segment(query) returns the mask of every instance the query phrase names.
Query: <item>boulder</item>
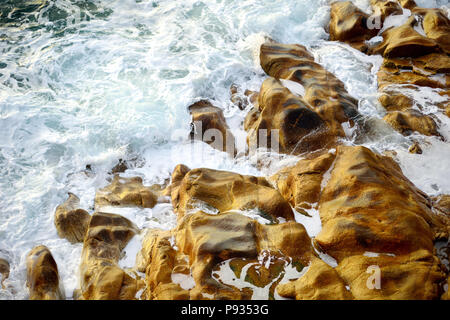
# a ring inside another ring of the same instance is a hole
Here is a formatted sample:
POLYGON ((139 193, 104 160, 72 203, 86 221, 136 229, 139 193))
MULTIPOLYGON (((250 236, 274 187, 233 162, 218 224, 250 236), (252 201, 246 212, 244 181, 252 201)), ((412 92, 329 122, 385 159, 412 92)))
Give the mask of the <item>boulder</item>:
POLYGON ((433 253, 433 240, 446 236, 447 231, 443 222, 431 210, 431 202, 429 198, 412 184, 402 173, 400 168, 391 158, 378 155, 364 147, 348 147, 340 146, 337 150, 336 159, 329 179, 321 193, 319 204, 319 210, 323 228, 315 239, 316 243, 321 249, 339 262, 346 257, 354 255, 360 255, 367 251, 383 253, 405 254, 422 249, 433 253))
POLYGON ((348 122, 353 126, 353 121, 359 117, 358 109, 358 101, 349 95, 345 88, 344 83, 331 73, 326 70, 319 64, 315 62, 311 54, 307 51, 305 47, 300 45, 287 45, 275 43, 264 43, 260 49, 260 56, 261 66, 268 75, 277 79, 284 79, 296 82, 302 86, 304 90, 304 95, 296 94, 301 98, 326 122, 333 136, 346 137, 341 123, 348 122))
POLYGON ((393 111, 388 113, 383 119, 395 129, 404 135, 409 135, 415 131, 428 136, 440 136, 440 135, 437 129, 437 124, 431 116, 425 115, 418 111, 413 109, 405 111, 393 111))
POLYGON ((189 300, 189 291, 181 288, 180 285, 172 282, 172 273, 179 272, 182 266, 185 271, 190 271, 186 260, 180 259, 180 254, 175 250, 170 242, 172 235, 170 231, 163 231, 154 229, 147 232, 143 241, 143 245, 137 259, 137 266, 139 271, 146 273, 146 284, 144 296, 150 300, 189 300))
POLYGON ((90 217, 88 212, 80 208, 80 199, 76 195, 69 193, 68 199, 62 204, 57 207, 55 214, 54 221, 59 237, 68 239, 72 243, 83 242, 84 237, 89 223, 90 217))
POLYGON ((363 12, 350 1, 343 2, 335 2, 331 4, 331 16, 329 26, 330 41, 338 41, 345 42, 364 52, 367 51, 367 47, 363 42, 373 37, 378 33, 379 29, 369 27, 368 23, 369 15, 363 12))
POLYGON ((157 188, 147 187, 143 185, 142 178, 138 177, 126 178, 116 175, 113 179, 110 185, 109 185, 104 188, 97 190, 95 198, 95 207, 97 211, 106 206, 135 206, 145 208, 153 208, 156 204, 160 195, 160 190, 157 188))
MULTIPOLYGON (((241 175, 236 173, 224 171, 202 168, 197 168, 187 172, 179 183, 179 187, 172 187, 172 192, 171 196, 173 206, 180 217, 191 211, 197 211, 201 209, 217 212, 256 210, 260 216, 271 221, 276 222, 280 216, 287 220, 294 220, 294 216, 291 208, 288 202, 269 184, 265 178, 259 177, 241 175)), ((175 176, 176 180, 172 182, 177 184, 181 176, 175 176)))
POLYGON ((117 265, 122 251, 132 237, 136 235, 139 231, 135 225, 127 219, 119 215, 107 213, 95 212, 91 218, 83 246, 80 270, 80 278, 82 298, 86 300, 125 300, 134 299, 140 285, 139 281, 123 270, 117 265))
POLYGON ((420 9, 424 15, 423 22, 423 28, 427 37, 436 41, 445 53, 450 54, 450 20, 442 10, 438 9, 420 9))
MULTIPOLYGON (((311 241, 302 225, 293 221, 281 224, 263 225, 252 219, 243 215, 234 213, 221 213, 213 216, 200 211, 194 214, 184 216, 179 223, 176 232, 176 243, 182 253, 186 254, 189 258, 192 276, 195 281, 195 287, 189 291, 191 299, 203 299, 205 294, 217 299, 249 299, 249 292, 232 287, 222 282, 223 279, 211 276, 218 264, 230 259, 241 259, 241 265, 250 263, 265 253, 279 257, 289 257, 292 261, 306 266, 314 254, 311 245, 311 241)), ((274 280, 270 276, 264 283, 269 283, 274 280)), ((277 275, 266 270, 265 274, 277 275)))
POLYGON ((209 144, 214 148, 220 151, 225 151, 234 154, 235 139, 226 122, 223 112, 220 108, 213 106, 208 100, 201 100, 188 107, 190 113, 192 117, 193 129, 191 136, 192 139, 199 140, 209 144))
POLYGON ((436 52, 440 52, 441 50, 438 44, 433 40, 422 35, 413 28, 418 22, 415 16, 411 16, 406 23, 398 27, 390 28, 383 32, 383 41, 381 43, 370 50, 372 54, 380 54, 387 58, 406 57, 416 57, 436 52))
MULTIPOLYGON (((264 146, 274 149, 282 153, 288 153, 299 154, 312 151, 331 146, 336 143, 336 138, 331 131, 324 120, 301 98, 293 94, 277 80, 273 78, 268 78, 263 82, 258 99, 259 110, 255 122, 247 121, 246 129, 248 133, 247 141, 251 150, 264 146), (278 130, 277 138, 272 135, 272 130, 278 130), (261 132, 266 132, 268 137, 261 137, 261 132)), ((252 113, 247 117, 253 117, 252 113)))
POLYGON ((349 290, 347 290, 345 282, 333 268, 318 258, 314 257, 305 274, 296 280, 288 283, 278 285, 276 290, 280 296, 298 300, 352 300, 353 296, 349 290))
POLYGON ((424 86, 426 87, 442 89, 447 87, 446 83, 441 82, 440 80, 434 77, 430 77, 430 74, 426 74, 416 71, 407 71, 388 68, 382 66, 378 72, 378 85, 380 90, 388 86, 401 84, 405 85, 409 85, 409 87, 413 88, 413 86, 424 86))
POLYGON ((427 250, 422 249, 408 254, 396 256, 379 254, 378 256, 357 255, 345 258, 335 269, 349 286, 354 297, 359 300, 424 300, 439 299, 441 290, 440 283, 446 278, 440 266, 439 259, 427 250))
POLYGON ((325 154, 313 159, 304 159, 299 161, 295 166, 284 168, 271 177, 271 181, 275 184, 283 197, 294 207, 298 210, 302 208, 309 209, 311 205, 317 203, 319 200, 321 189, 321 184, 323 180, 323 176, 330 167, 335 159, 335 155, 331 153, 327 153, 325 154))
POLYGON ((6 259, 0 258, 0 285, 3 289, 4 287, 3 283, 9 276, 10 270, 10 266, 8 261, 6 259))
POLYGON ((41 245, 34 248, 28 253, 26 261, 27 271, 27 286, 29 290, 29 296, 30 300, 60 300, 65 299, 64 292, 61 288, 57 265, 50 251, 47 247, 41 245))

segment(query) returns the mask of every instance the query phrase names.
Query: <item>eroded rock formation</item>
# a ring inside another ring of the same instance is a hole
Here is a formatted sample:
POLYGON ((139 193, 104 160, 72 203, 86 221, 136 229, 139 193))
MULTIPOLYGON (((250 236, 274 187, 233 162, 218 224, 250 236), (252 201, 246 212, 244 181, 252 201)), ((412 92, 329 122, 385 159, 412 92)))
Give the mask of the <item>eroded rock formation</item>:
POLYGON ((72 243, 83 242, 86 231, 89 223, 90 217, 89 213, 85 210, 79 208, 80 204, 80 199, 76 195, 69 193, 68 199, 61 205, 56 208, 55 216, 54 221, 58 234, 61 238, 65 238, 72 243))
POLYGON ((120 268, 118 264, 121 252, 132 237, 136 235, 139 231, 135 225, 127 219, 119 215, 107 213, 96 212, 92 215, 84 242, 80 268, 81 298, 88 300, 117 300, 134 299, 140 285, 140 281, 120 268))
POLYGON ((32 300, 60 300, 66 298, 62 289, 61 291, 58 269, 55 261, 50 251, 47 247, 41 245, 34 248, 28 253, 26 261, 27 267, 27 286, 29 290, 29 298, 32 300))
POLYGON ((213 106, 208 100, 201 100, 188 107, 190 113, 192 117, 192 122, 193 126, 190 138, 202 141, 209 144, 220 151, 226 151, 234 155, 235 141, 234 135, 230 131, 225 119, 223 112, 220 108, 213 106))
POLYGON ((144 208, 151 208, 155 206, 158 201, 159 194, 161 190, 157 187, 147 187, 143 185, 142 178, 138 177, 128 178, 120 177, 119 175, 115 175, 111 184, 102 189, 98 190, 95 197, 95 206, 96 210, 101 210, 102 207, 109 206, 136 206, 144 208))

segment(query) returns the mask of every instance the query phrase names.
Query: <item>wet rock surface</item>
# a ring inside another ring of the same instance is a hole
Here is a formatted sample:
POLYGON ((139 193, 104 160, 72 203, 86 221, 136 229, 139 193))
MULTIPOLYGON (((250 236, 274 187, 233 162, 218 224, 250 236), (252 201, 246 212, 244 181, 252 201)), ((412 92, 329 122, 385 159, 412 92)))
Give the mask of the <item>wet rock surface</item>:
POLYGON ((139 231, 135 225, 130 221, 122 216, 109 213, 96 212, 92 215, 84 242, 83 247, 80 269, 82 299, 89 300, 117 300, 134 299, 139 286, 139 281, 123 270, 117 265, 122 251, 132 237, 136 235, 139 231))
POLYGON ((55 261, 50 251, 47 247, 41 245, 32 249, 27 256, 26 263, 27 261, 27 286, 29 290, 29 296, 30 300, 60 300, 65 298, 63 290, 61 290, 58 269, 55 261))
POLYGON ((142 178, 138 177, 126 178, 115 175, 110 185, 98 190, 95 197, 95 208, 100 209, 106 206, 136 206, 144 208, 151 208, 155 206, 158 200, 159 194, 158 188, 146 187, 143 185, 142 178))
POLYGON ((191 134, 191 138, 205 142, 211 145, 212 147, 221 151, 226 151, 234 155, 234 151, 235 139, 226 122, 222 109, 214 106, 207 100, 201 100, 189 106, 188 109, 192 117, 193 126, 191 134))
POLYGON ((72 243, 83 242, 86 231, 89 223, 90 217, 89 213, 85 210, 79 208, 80 204, 80 200, 75 194, 69 193, 68 199, 61 205, 56 208, 55 216, 54 221, 58 234, 61 238, 65 238, 72 243))

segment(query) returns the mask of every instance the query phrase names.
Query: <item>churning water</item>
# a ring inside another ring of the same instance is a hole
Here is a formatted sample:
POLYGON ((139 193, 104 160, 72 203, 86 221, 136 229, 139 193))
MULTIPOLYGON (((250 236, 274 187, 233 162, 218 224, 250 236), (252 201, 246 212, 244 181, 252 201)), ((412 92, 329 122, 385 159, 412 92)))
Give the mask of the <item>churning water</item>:
MULTIPOLYGON (((229 86, 236 84, 243 89, 258 90, 265 77, 258 60, 259 46, 268 37, 280 42, 304 44, 313 52, 317 60, 342 80, 351 94, 360 100, 360 111, 375 128, 361 143, 377 151, 396 150, 403 170, 410 179, 429 194, 450 193, 448 174, 450 146, 434 137, 412 136, 424 144, 424 153, 420 156, 407 153, 411 138, 405 138, 391 129, 380 120, 385 113, 377 101, 376 73, 382 58, 375 56, 369 57, 345 45, 327 41, 328 35, 324 29, 329 20, 329 4, 327 0, 153 0, 2 0, 0 7, 0 252, 11 264, 11 274, 0 294, 1 299, 27 299, 25 259, 27 252, 36 245, 43 244, 49 247, 55 257, 68 298, 78 284, 78 268, 82 244, 73 245, 57 236, 53 222, 54 208, 65 200, 68 190, 81 198, 83 208, 92 211, 95 189, 107 184, 108 172, 119 159, 137 159, 135 168, 129 169, 125 175, 143 177, 146 184, 164 182, 178 162, 193 167, 208 167, 258 175, 270 173, 271 168, 258 169, 248 158, 243 157, 233 160, 205 145, 203 155, 192 156, 186 138, 190 130, 187 106, 199 99, 209 99, 217 106, 223 108, 228 121, 236 135, 242 135, 242 120, 245 114, 230 102, 229 86), (93 169, 89 173, 85 171, 87 164, 93 169)), ((440 121, 440 131, 445 138, 450 139, 450 121, 434 106, 441 98, 434 89, 423 88, 410 92, 427 112, 436 114, 440 121)), ((160 208, 145 213, 154 216, 160 228, 171 228, 174 219, 160 208)), ((449 1, 435 0, 416 0, 423 7, 449 7, 449 1)), ((354 0, 361 9, 369 11, 369 0, 354 0)), ((283 163, 291 163, 299 159, 286 157, 283 163)))

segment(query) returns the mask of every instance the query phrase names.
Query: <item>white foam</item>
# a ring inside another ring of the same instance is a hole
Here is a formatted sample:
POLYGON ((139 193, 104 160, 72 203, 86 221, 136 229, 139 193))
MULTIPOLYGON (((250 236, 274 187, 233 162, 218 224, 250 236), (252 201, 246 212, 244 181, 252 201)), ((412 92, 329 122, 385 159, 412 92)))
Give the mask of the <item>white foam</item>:
POLYGON ((178 273, 172 273, 171 276, 172 283, 179 284, 181 288, 185 290, 189 290, 195 287, 195 282, 192 276, 193 275, 189 275, 178 273))
POLYGON ((296 222, 301 223, 305 228, 307 232, 310 237, 314 237, 318 235, 322 229, 322 224, 320 218, 319 211, 314 207, 313 207, 309 209, 304 209, 310 217, 300 213, 294 209, 293 208, 294 215, 296 222))

